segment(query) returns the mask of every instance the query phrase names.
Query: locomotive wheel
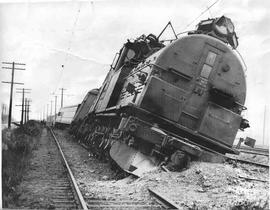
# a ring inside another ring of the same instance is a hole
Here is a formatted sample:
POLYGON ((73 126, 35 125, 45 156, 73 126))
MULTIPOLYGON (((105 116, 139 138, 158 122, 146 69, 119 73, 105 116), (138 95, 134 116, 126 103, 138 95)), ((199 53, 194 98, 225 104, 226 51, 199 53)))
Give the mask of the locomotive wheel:
POLYGON ((181 171, 185 169, 188 169, 190 166, 191 157, 187 153, 183 151, 177 150, 171 156, 170 161, 167 166, 170 170, 175 171, 181 171))
POLYGON ((102 159, 103 151, 101 147, 100 146, 101 142, 102 144, 102 138, 103 136, 99 134, 94 134, 94 137, 92 138, 90 144, 91 142, 91 145, 92 151, 95 157, 98 157, 96 158, 100 160, 102 159))

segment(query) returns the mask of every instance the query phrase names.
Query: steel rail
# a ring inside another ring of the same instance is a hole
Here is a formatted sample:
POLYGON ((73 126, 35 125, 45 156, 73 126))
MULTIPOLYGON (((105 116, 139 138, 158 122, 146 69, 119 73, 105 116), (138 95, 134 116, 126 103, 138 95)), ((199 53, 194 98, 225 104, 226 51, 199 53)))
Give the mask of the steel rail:
POLYGON ((255 165, 263 167, 269 168, 269 165, 267 164, 260 163, 248 160, 246 160, 234 157, 227 157, 226 155, 226 158, 232 160, 244 163, 255 165))
POLYGON ((148 190, 150 193, 152 195, 162 203, 163 203, 163 205, 170 209, 183 209, 173 201, 166 197, 160 193, 159 193, 152 189, 148 188, 148 190))
POLYGON ((263 152, 258 152, 255 150, 256 151, 248 150, 239 149, 240 153, 254 154, 255 155, 269 156, 269 153, 263 152))
MULTIPOLYGON (((263 148, 257 147, 251 148, 253 147, 240 146, 240 149, 239 147, 238 150, 253 151, 265 153, 269 153, 269 148, 263 148)), ((236 147, 234 146, 235 149, 237 149, 236 147)))
POLYGON ((53 131, 49 126, 48 128, 50 131, 57 145, 59 151, 60 151, 62 158, 64 162, 64 164, 68 171, 68 173, 71 179, 72 184, 75 190, 77 196, 79 200, 81 206, 83 210, 88 210, 87 205, 87 204, 84 199, 82 195, 81 191, 80 191, 73 174, 68 164, 63 152, 57 139, 53 131))

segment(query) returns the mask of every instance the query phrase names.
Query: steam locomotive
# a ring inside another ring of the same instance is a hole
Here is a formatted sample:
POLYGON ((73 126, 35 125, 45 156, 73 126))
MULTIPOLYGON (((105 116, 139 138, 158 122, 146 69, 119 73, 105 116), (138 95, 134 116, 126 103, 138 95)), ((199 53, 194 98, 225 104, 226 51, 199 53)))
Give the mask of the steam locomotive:
POLYGON ((182 167, 187 165, 189 161, 200 157, 204 151, 224 154, 229 153, 239 153, 232 146, 238 130, 243 130, 249 126, 248 121, 241 116, 241 112, 246 109, 244 105, 246 94, 246 82, 243 62, 236 52, 238 42, 233 23, 229 18, 224 16, 217 18, 203 20, 198 24, 196 29, 166 45, 153 34, 147 36, 143 35, 133 41, 128 40, 123 46, 114 61, 93 103, 84 119, 72 124, 72 132, 97 155, 113 159, 121 168, 130 173, 139 174, 146 169, 153 168, 162 163, 182 167))

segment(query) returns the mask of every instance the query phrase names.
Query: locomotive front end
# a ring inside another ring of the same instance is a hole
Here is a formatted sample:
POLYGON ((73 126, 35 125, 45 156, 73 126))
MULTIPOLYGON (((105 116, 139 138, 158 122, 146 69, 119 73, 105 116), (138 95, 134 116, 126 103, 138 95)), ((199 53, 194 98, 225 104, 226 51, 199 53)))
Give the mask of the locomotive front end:
POLYGON ((133 41, 128 41, 119 52, 119 56, 109 72, 85 121, 85 126, 81 126, 81 134, 86 142, 91 145, 96 154, 102 154, 106 157, 110 156, 121 168, 131 173, 138 175, 162 163, 171 164, 178 169, 187 167, 190 160, 198 159, 205 160, 213 154, 238 153, 233 147, 234 140, 238 131, 249 127, 248 121, 242 118, 241 113, 246 109, 244 105, 246 96, 246 83, 244 66, 242 61, 235 50, 238 45, 237 38, 232 21, 223 16, 219 18, 204 20, 199 23, 197 29, 165 46, 159 39, 152 34, 147 36, 143 35, 133 41))
MULTIPOLYGON (((150 112, 147 117, 141 116, 146 122, 157 123, 160 129, 188 139, 193 142, 204 147, 212 149, 221 153, 237 153, 232 147, 236 135, 239 129, 243 129, 249 126, 248 121, 242 118, 241 113, 245 109, 244 105, 246 94, 246 84, 244 68, 243 64, 234 49, 238 45, 236 36, 232 22, 227 17, 220 17, 222 18, 203 21, 199 24, 197 30, 184 37, 178 39, 171 44, 160 50, 149 57, 135 69, 131 73, 127 79, 123 90, 127 90, 132 86, 138 89, 137 94, 130 94, 126 97, 122 96, 118 104, 120 105, 131 103, 143 110, 150 112), (140 75, 145 75, 145 81, 142 86, 140 79, 140 75)), ((137 132, 139 137, 149 141, 149 136, 145 137, 137 132)))

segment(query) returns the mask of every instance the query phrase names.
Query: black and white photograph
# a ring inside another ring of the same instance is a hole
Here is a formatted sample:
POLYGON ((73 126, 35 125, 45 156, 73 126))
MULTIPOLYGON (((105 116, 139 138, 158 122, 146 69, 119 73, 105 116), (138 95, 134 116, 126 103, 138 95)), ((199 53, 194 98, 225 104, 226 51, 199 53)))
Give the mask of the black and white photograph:
POLYGON ((252 209, 265 210, 269 208, 270 79, 270 0, 264 0, 100 0, 0 0, 0 97, 1 125, 0 209, 120 209, 178 209, 199 210, 226 209, 239 210, 252 209))

